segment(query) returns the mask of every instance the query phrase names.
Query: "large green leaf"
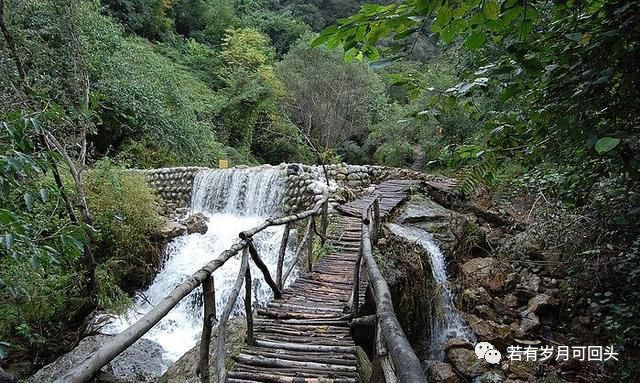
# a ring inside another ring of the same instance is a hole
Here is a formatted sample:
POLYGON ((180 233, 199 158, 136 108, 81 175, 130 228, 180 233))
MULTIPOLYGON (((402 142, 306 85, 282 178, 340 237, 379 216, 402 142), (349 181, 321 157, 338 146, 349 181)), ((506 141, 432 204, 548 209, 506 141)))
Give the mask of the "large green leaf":
POLYGON ((598 140, 595 145, 595 148, 598 153, 601 154, 608 152, 615 148, 620 142, 620 139, 611 137, 603 137, 598 140))
POLYGON ((466 47, 470 50, 476 50, 481 47, 485 43, 486 39, 486 34, 482 32, 474 32, 466 39, 465 43, 466 47))
POLYGON ((483 13, 486 19, 491 20, 497 20, 499 15, 500 8, 498 4, 495 0, 490 0, 485 2, 483 6, 483 13))

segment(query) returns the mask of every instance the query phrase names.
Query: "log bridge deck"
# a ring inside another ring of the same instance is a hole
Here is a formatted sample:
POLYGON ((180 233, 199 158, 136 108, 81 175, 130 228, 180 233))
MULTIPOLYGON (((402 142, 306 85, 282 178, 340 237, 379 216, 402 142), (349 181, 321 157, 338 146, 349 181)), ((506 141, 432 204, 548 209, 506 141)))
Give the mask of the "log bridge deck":
MULTIPOLYGON (((235 383, 266 382, 275 383, 358 382, 356 347, 349 328, 349 316, 345 312, 352 291, 354 268, 360 246, 362 231, 362 210, 367 208, 373 199, 378 195, 381 218, 386 216, 408 196, 408 190, 412 185, 416 185, 416 181, 390 180, 380 184, 372 194, 344 205, 340 209, 343 214, 337 220, 337 233, 327 238, 336 250, 331 254, 324 256, 314 267, 311 273, 302 275, 283 292, 282 299, 275 300, 258 310, 254 322, 254 344, 243 348, 235 359, 235 364, 227 375, 227 382, 235 383)), ((360 287, 360 296, 364 296, 366 285, 363 281, 360 287)))

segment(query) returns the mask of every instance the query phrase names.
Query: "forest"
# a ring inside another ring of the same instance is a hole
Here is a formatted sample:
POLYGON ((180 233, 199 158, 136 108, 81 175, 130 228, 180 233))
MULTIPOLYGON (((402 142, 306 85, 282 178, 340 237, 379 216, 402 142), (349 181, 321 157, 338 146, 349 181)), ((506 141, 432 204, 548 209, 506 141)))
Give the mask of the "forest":
POLYGON ((374 164, 445 175, 460 180, 460 193, 467 196, 490 195, 491 200, 533 213, 542 241, 557 243, 566 277, 561 292, 572 305, 589 307, 594 291, 613 291, 593 318, 595 331, 575 335, 576 339, 616 345, 627 358, 607 377, 620 382, 638 378, 640 335, 640 189, 640 0, 409 0, 364 2, 353 0, 0 0, 0 325, 0 366, 23 378, 75 346, 97 310, 121 312, 130 305, 132 292, 148 283, 162 254, 153 237, 164 221, 144 180, 125 170, 179 166, 217 167, 221 159, 235 165, 295 163, 316 164, 374 164))

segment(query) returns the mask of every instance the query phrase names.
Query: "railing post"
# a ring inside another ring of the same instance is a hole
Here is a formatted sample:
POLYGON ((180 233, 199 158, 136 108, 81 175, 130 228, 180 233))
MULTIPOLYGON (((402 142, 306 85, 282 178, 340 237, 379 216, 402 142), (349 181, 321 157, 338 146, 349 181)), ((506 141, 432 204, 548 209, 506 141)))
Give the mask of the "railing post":
POLYGON ((245 274, 245 303, 244 301, 247 328, 246 331, 246 342, 249 346, 254 344, 253 317, 252 314, 252 284, 250 268, 251 267, 247 267, 245 274))
POLYGON ((328 204, 329 202, 328 197, 328 195, 323 204, 322 210, 321 225, 321 243, 324 247, 327 237, 328 219, 328 204))
POLYGON ((359 305, 360 283, 360 274, 362 258, 362 244, 361 246, 355 264, 353 278, 353 284, 350 302, 351 303, 350 307, 352 315, 352 318, 357 318, 359 313, 359 305))
POLYGON ((215 291, 213 274, 211 276, 203 281, 202 290, 204 304, 203 313, 203 328, 201 336, 199 358, 199 362, 196 371, 196 373, 200 378, 201 383, 210 383, 209 368, 209 355, 211 335, 213 325, 216 318, 215 301, 215 291))
POLYGON ((276 283, 279 288, 283 290, 283 282, 282 278, 283 274, 284 256, 285 257, 290 233, 291 229, 291 224, 287 223, 285 226, 281 243, 279 250, 278 257, 276 275, 276 283))
POLYGON ((377 245, 380 227, 380 218, 379 199, 380 198, 376 197, 373 202, 372 207, 373 212, 372 225, 371 239, 374 246, 377 245))
POLYGON ((307 271, 310 272, 312 271, 312 262, 313 240, 313 234, 315 231, 315 219, 312 217, 310 217, 311 223, 310 230, 310 234, 308 238, 308 240, 306 244, 307 249, 306 259, 307 257, 307 271))
POLYGON ((226 370, 224 365, 226 337, 227 323, 240 291, 248 266, 249 250, 247 245, 243 250, 242 255, 242 260, 239 272, 224 309, 219 322, 218 329, 216 356, 216 367, 218 378, 218 382, 225 382, 226 370))

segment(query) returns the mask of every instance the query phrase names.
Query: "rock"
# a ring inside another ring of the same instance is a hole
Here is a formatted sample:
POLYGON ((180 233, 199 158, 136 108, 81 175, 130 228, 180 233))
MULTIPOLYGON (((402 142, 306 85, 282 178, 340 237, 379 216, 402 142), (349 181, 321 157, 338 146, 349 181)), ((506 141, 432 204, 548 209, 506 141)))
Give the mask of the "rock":
POLYGON ((356 349, 357 353, 357 357, 358 369, 360 379, 359 381, 363 383, 367 383, 370 381, 373 374, 373 367, 366 353, 359 345, 356 349))
POLYGON ((514 332, 517 337, 526 337, 530 333, 535 330, 540 326, 540 322, 538 317, 534 313, 529 313, 523 312, 523 318, 521 321, 517 321, 511 324, 511 328, 514 332))
POLYGON ((494 345, 499 349, 506 349, 513 341, 512 331, 509 326, 500 324, 490 320, 483 320, 472 314, 467 314, 466 317, 470 327, 477 335, 480 341, 486 341, 494 345))
POLYGON ((527 312, 528 311, 538 315, 546 315, 553 312, 557 309, 559 305, 559 301, 557 299, 546 294, 539 294, 529 300, 527 312))
POLYGON ((190 234, 197 233, 204 234, 207 232, 208 228, 207 224, 208 218, 201 213, 197 213, 192 215, 183 222, 187 229, 187 233, 190 234))
POLYGON ((17 381, 17 377, 16 379, 13 375, 6 373, 1 367, 0 370, 0 383, 16 383, 17 381))
POLYGON ((465 376, 471 378, 479 375, 487 370, 485 366, 481 362, 475 353, 475 351, 461 348, 456 348, 448 351, 447 354, 448 359, 457 371, 458 371, 465 376))
MULTIPOLYGON (((116 381, 141 383, 155 381, 169 365, 162 359, 163 348, 158 344, 148 339, 141 339, 104 367, 99 382, 105 382, 114 381, 113 376, 114 372, 121 374, 116 381)), ((102 347, 111 336, 105 335, 95 335, 83 339, 78 346, 52 363, 44 367, 26 381, 28 383, 51 383, 60 377, 70 369, 85 360, 87 356, 102 347)))
POLYGON ((509 307, 516 307, 518 304, 517 297, 513 294, 510 293, 506 295, 501 300, 503 304, 509 307))
POLYGON ((429 382, 438 383, 458 383, 462 381, 459 378, 454 372, 451 365, 444 362, 430 361, 426 363, 426 374, 429 382))
POLYGON ((169 240, 184 234, 187 232, 187 228, 185 225, 172 221, 168 221, 165 225, 158 233, 159 237, 165 240, 169 240))
POLYGON ((540 277, 537 275, 526 270, 520 273, 520 282, 517 287, 534 292, 538 292, 540 285, 540 277))
POLYGON ((160 345, 148 339, 143 338, 135 343, 107 365, 107 370, 117 377, 137 382, 152 382, 164 372, 168 366, 166 362, 162 359, 163 349, 160 345))
POLYGON ((479 376, 478 376, 474 379, 473 379, 472 383, 501 383, 505 381, 505 378, 503 373, 499 371, 488 371, 479 376))
POLYGON ((470 350, 474 350, 474 346, 466 340, 462 338, 451 338, 446 342, 445 347, 445 351, 449 351, 450 349, 457 348, 465 348, 470 350))
POLYGON ((507 274, 504 270, 505 266, 499 263, 495 258, 487 257, 483 258, 473 258, 462 265, 461 270, 466 283, 468 286, 477 287, 483 287, 491 291, 500 291, 506 284, 507 274))
MULTIPOLYGON (((199 359, 199 345, 197 345, 186 353, 172 365, 162 376, 158 381, 164 383, 193 383, 200 382, 200 378, 196 374, 196 369, 199 359)), ((245 318, 237 318, 229 319, 227 330, 225 353, 225 363, 230 363, 232 355, 237 355, 245 344, 244 339, 246 334, 245 323, 245 318)), ((209 373, 213 380, 211 381, 216 381, 217 372, 216 372, 214 359, 216 354, 217 342, 217 327, 212 332, 210 347, 211 362, 209 366, 209 373)))
POLYGON ((472 308, 478 305, 484 305, 489 304, 492 300, 491 295, 487 292, 485 288, 481 287, 474 288, 469 288, 464 290, 462 294, 462 300, 463 304, 467 307, 472 308))
POLYGON ((523 379, 529 379, 534 377, 537 370, 537 363, 530 361, 513 361, 509 367, 509 371, 517 377, 523 379))
POLYGON ((478 305, 480 306, 476 306, 476 311, 481 318, 493 321, 497 321, 498 319, 495 312, 488 306, 486 305, 478 305))

